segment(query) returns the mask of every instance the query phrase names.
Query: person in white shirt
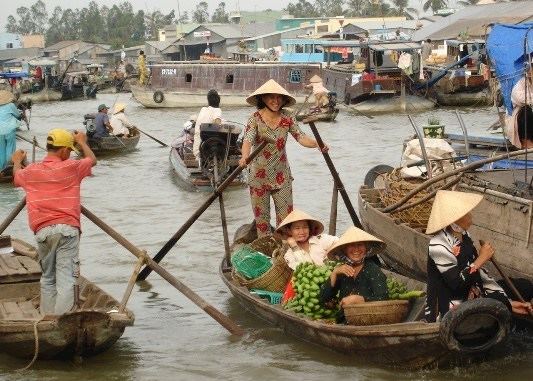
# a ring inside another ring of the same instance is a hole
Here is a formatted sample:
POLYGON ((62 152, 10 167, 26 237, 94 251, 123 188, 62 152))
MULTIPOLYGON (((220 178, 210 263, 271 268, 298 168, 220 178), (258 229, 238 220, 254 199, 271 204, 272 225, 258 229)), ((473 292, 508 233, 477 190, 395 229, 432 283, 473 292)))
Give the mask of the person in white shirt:
POLYGON ((110 119, 110 123, 112 127, 112 133, 116 136, 128 136, 130 133, 130 129, 134 129, 134 125, 129 121, 124 112, 126 105, 121 103, 115 105, 113 114, 110 119))
POLYGON ((287 241, 289 248, 285 254, 284 257, 289 267, 294 270, 298 264, 305 262, 311 262, 318 266, 323 265, 328 251, 338 240, 338 237, 326 234, 322 234, 324 227, 322 223, 313 217, 302 211, 295 209, 281 222, 276 231, 287 236, 287 241))
POLYGON ((202 107, 196 118, 195 127, 194 139, 193 146, 193 154, 200 163, 200 149, 201 141, 200 128, 201 124, 208 123, 221 124, 221 109, 219 108, 220 102, 220 97, 217 91, 213 89, 210 89, 207 95, 208 105, 207 107, 202 107))

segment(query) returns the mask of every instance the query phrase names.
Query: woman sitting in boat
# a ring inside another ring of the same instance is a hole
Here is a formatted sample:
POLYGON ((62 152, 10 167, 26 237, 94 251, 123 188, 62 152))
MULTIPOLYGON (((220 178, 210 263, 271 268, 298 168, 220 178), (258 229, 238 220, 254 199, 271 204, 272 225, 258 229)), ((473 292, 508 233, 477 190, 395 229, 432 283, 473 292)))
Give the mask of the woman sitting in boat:
POLYGON ((122 137, 126 137, 130 135, 130 129, 134 129, 134 126, 125 115, 125 110, 126 104, 119 103, 115 105, 113 114, 110 120, 110 123, 112 127, 112 132, 115 136, 122 137))
POLYGON ((527 105, 520 108, 517 113, 516 121, 518 137, 521 145, 521 149, 533 148, 533 111, 531 106, 527 105))
POLYGON ((333 302, 339 304, 340 310, 337 316, 337 323, 346 323, 343 307, 372 301, 379 301, 388 299, 388 292, 385 275, 373 261, 365 261, 367 257, 372 256, 385 248, 385 244, 377 238, 356 227, 351 227, 344 233, 333 247, 327 253, 328 258, 342 262, 342 264, 336 267, 332 272, 329 279, 321 286, 319 299, 322 305, 328 305, 333 302))
POLYGON ((307 89, 312 89, 312 93, 315 99, 315 107, 314 112, 320 112, 321 108, 328 105, 328 95, 329 91, 324 87, 322 79, 317 75, 313 75, 310 80, 310 84, 303 86, 307 89))
POLYGON ((530 304, 510 301, 503 290, 494 279, 489 276, 483 265, 493 257, 494 250, 490 243, 482 243, 478 253, 467 231, 473 224, 471 212, 482 200, 484 196, 477 194, 462 192, 439 190, 435 197, 427 227, 426 234, 434 234, 429 243, 427 269, 427 296, 425 310, 425 319, 429 322, 434 322, 442 317, 447 312, 462 302, 477 297, 486 297, 495 299, 501 302, 514 312, 526 314, 530 304))
POLYGON ((531 106, 533 106, 533 68, 530 66, 525 75, 513 86, 511 94, 511 100, 513 108, 512 115, 506 117, 507 134, 510 141, 513 145, 519 148, 528 148, 533 147, 532 127, 527 128, 526 124, 532 125, 532 121, 528 116, 528 109, 531 110, 531 106))
POLYGON ((199 163, 200 163, 200 149, 201 141, 200 126, 205 123, 212 124, 220 124, 222 119, 222 113, 219 107, 220 103, 220 97, 217 91, 213 89, 210 89, 207 95, 208 107, 202 107, 196 118, 195 127, 194 139, 193 146, 193 153, 199 163))
MULTIPOLYGON (((270 197, 273 197, 276 213, 276 223, 278 224, 293 210, 292 187, 292 177, 286 154, 287 135, 290 133, 296 141, 306 148, 318 148, 318 142, 303 133, 292 116, 284 111, 282 107, 295 105, 296 101, 286 90, 275 81, 270 79, 247 98, 246 102, 259 108, 250 118, 245 129, 242 147, 242 156, 239 162, 241 167, 245 167, 252 148, 260 144, 265 136, 274 142, 268 143, 263 150, 252 163, 248 179, 250 188, 251 202, 256 224, 257 233, 259 237, 264 236, 270 233, 270 197)), ((328 149, 327 145, 324 149, 328 149)))
POLYGON ((326 234, 322 234, 324 230, 323 224, 313 217, 302 211, 295 209, 285 218, 277 228, 277 232, 287 236, 287 241, 289 248, 285 254, 284 257, 288 265, 291 269, 295 270, 298 264, 305 262, 311 262, 319 266, 323 265, 328 250, 338 241, 338 237, 326 234))

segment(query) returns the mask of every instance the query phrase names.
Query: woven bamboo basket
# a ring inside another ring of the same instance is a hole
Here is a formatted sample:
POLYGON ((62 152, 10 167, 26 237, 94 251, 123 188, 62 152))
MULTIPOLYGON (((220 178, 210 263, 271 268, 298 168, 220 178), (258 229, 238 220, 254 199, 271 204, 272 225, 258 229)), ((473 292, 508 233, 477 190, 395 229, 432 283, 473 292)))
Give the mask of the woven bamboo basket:
MULTIPOLYGON (((392 205, 399 201, 411 191, 419 186, 425 180, 413 179, 404 179, 400 176, 400 169, 395 169, 384 178, 385 187, 380 192, 381 200, 385 207, 392 205)), ((421 227, 426 228, 431 210, 433 199, 432 197, 424 202, 411 208, 398 212, 391 212, 394 217, 405 223, 409 224, 414 227, 421 227)), ((431 192, 428 188, 414 195, 407 203, 413 203, 425 197, 431 192)))
POLYGON ((232 269, 232 277, 240 284, 250 289, 258 289, 275 292, 283 292, 292 275, 292 269, 289 268, 284 258, 284 255, 288 248, 288 245, 279 239, 272 236, 267 236, 256 239, 248 246, 272 258, 272 267, 266 272, 257 278, 249 280, 246 279, 232 269))
POLYGON ((405 300, 388 300, 386 301, 367 302, 359 304, 356 304, 344 307, 344 313, 348 324, 362 326, 371 325, 390 324, 402 322, 406 318, 409 308, 409 301, 405 300))

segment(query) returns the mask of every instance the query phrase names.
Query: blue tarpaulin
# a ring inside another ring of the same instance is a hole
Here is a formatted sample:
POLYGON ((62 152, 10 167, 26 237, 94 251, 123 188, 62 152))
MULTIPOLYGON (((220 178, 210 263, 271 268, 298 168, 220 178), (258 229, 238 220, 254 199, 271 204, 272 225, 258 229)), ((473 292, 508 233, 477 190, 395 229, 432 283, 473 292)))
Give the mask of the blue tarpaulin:
POLYGON ((20 78, 27 77, 29 76, 28 72, 24 72, 0 72, 0 78, 20 78))
POLYGON ((526 59, 526 54, 533 53, 533 23, 525 23, 521 24, 497 24, 493 26, 486 43, 486 48, 497 77, 500 83, 505 107, 509 115, 512 113, 511 93, 514 85, 524 76, 524 72, 526 59), (526 41, 526 33, 527 35, 527 44, 526 41))

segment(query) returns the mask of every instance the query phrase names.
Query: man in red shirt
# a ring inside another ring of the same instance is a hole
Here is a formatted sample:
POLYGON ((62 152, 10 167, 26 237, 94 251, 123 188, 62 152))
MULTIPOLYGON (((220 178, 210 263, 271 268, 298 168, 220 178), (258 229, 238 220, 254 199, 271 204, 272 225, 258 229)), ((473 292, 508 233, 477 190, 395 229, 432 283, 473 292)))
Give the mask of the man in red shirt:
POLYGON ((14 184, 25 189, 30 229, 34 232, 38 247, 39 260, 42 268, 40 309, 42 314, 62 314, 72 309, 74 302, 74 286, 79 276, 79 247, 80 225, 80 185, 82 180, 91 174, 91 169, 96 163, 96 157, 87 144, 86 134, 77 131, 73 133, 63 129, 54 129, 49 132, 47 139, 47 155, 42 162, 32 164, 22 169, 22 163, 27 154, 22 150, 16 150, 12 157, 14 165, 14 184), (80 160, 70 160, 70 154, 74 149, 74 143, 78 144, 85 157, 80 160))

